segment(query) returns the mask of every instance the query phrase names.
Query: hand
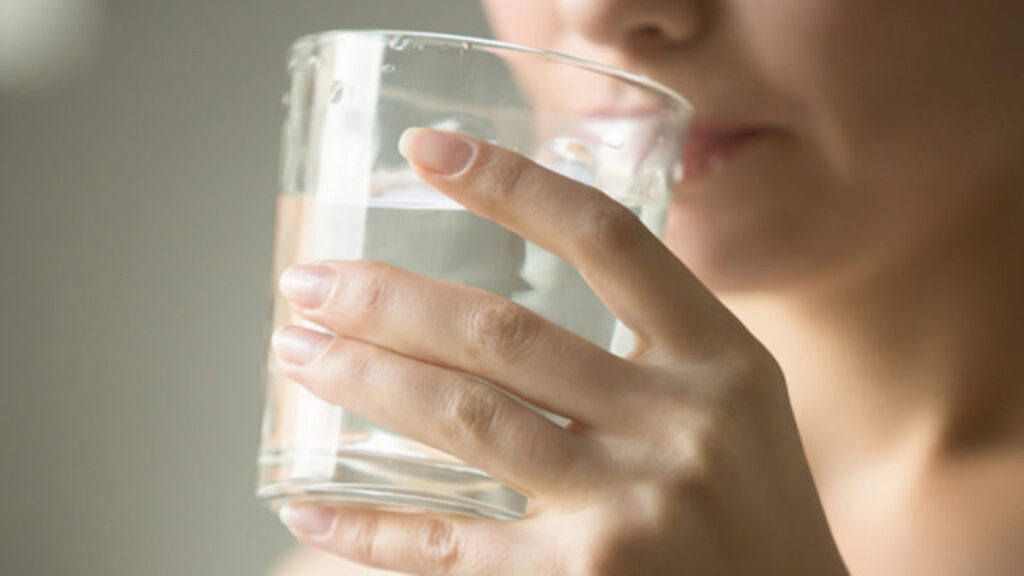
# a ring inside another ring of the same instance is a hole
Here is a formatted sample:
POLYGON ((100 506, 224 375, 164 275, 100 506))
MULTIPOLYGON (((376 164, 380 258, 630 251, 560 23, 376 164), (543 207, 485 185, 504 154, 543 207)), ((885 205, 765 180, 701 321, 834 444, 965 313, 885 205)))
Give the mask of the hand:
POLYGON ((302 541, 363 564, 418 575, 475 576, 597 576, 846 574, 819 503, 788 402, 784 379, 773 358, 706 288, 628 210, 599 191, 553 173, 516 154, 477 140, 430 130, 416 130, 403 137, 403 151, 423 180, 478 214, 495 221, 555 253, 577 268, 613 313, 635 332, 639 346, 629 358, 620 358, 509 301, 489 293, 423 277, 372 262, 326 262, 294 269, 282 278, 282 290, 302 316, 333 331, 337 338, 291 325, 275 334, 275 348, 287 374, 327 401, 341 405, 399 433, 447 451, 529 495, 529 509, 521 521, 500 521, 440 514, 412 515, 356 508, 290 507, 281 516, 302 541), (564 429, 466 374, 476 375, 573 422, 564 429))
POLYGON ((397 572, 387 571, 355 563, 328 552, 304 546, 297 546, 286 552, 274 562, 265 576, 409 576, 397 572))

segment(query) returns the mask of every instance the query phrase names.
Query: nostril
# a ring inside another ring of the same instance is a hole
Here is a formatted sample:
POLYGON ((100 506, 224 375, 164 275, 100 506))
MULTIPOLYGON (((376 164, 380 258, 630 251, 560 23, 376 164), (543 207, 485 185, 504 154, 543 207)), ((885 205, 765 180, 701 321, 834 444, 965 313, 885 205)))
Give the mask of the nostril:
POLYGON ((669 45, 681 41, 663 27, 654 24, 638 25, 630 30, 626 39, 633 48, 640 49, 644 47, 654 48, 669 45))
POLYGON ((681 3, 675 5, 672 12, 641 14, 628 28, 627 34, 629 39, 646 44, 673 44, 693 41, 704 23, 700 21, 704 16, 693 3, 681 3))
POLYGON ((637 36, 648 37, 656 37, 664 35, 662 31, 658 26, 652 24, 648 24, 639 27, 636 32, 637 36))

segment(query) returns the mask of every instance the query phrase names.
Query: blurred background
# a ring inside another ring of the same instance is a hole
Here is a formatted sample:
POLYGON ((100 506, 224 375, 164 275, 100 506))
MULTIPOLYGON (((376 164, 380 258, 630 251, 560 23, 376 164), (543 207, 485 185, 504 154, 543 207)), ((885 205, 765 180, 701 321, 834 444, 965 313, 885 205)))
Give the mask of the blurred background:
POLYGON ((474 0, 239 0, 158 2, 154 0, 0 0, 0 375, 0 575, 259 575, 292 541, 280 525, 252 496, 262 394, 261 371, 269 296, 272 223, 287 48, 302 34, 333 28, 405 28, 488 36, 485 20, 474 0))

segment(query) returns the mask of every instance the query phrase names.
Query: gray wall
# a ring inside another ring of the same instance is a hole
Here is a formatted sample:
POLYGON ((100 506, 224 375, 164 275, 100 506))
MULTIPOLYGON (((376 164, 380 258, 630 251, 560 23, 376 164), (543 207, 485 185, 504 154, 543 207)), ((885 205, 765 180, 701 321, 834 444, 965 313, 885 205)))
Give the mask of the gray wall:
POLYGON ((291 540, 252 496, 261 396, 260 372, 269 289, 271 230, 286 49, 291 38, 328 28, 390 27, 487 34, 486 26, 473 0, 343 0, 295 2, 276 0, 122 0, 105 2, 95 57, 68 80, 47 90, 21 93, 0 91, 0 525, 0 575, 152 575, 258 574, 291 540))

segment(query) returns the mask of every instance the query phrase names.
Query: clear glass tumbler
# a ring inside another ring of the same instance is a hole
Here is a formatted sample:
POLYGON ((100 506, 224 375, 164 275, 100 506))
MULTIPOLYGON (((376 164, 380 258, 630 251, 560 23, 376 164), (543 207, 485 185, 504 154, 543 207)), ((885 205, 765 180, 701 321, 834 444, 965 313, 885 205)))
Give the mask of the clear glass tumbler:
MULTIPOLYGON (((433 127, 455 131, 513 149, 556 171, 597 188, 630 208, 651 230, 660 235, 674 186, 682 179, 681 148, 692 115, 690 106, 677 94, 643 77, 570 57, 494 41, 437 34, 394 31, 334 31, 306 37, 294 43, 290 60, 273 261, 274 280, 290 265, 326 259, 383 261, 413 272, 485 289, 514 301, 616 353, 628 354, 633 336, 613 316, 574 269, 545 250, 494 223, 473 214, 418 179, 398 151, 398 139, 407 126, 433 127)), ((275 508, 284 500, 318 499, 408 510, 429 509, 498 518, 520 518, 526 510, 527 497, 483 472, 443 452, 391 432, 339 406, 327 404, 281 375, 269 351, 266 372, 267 389, 259 463, 258 495, 275 508)), ((271 328, 299 321, 275 289, 271 328)), ((567 419, 542 411, 550 419, 565 426, 567 419)))

